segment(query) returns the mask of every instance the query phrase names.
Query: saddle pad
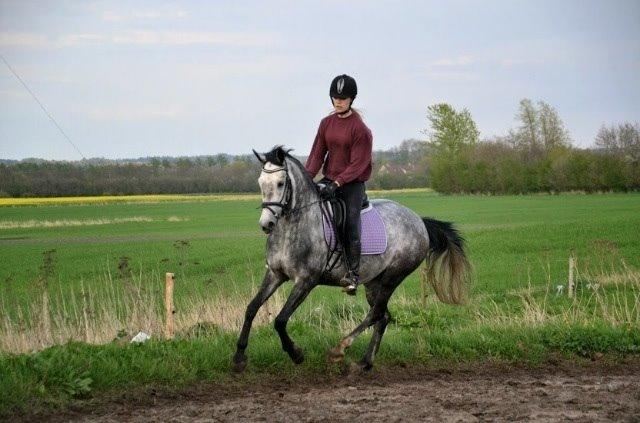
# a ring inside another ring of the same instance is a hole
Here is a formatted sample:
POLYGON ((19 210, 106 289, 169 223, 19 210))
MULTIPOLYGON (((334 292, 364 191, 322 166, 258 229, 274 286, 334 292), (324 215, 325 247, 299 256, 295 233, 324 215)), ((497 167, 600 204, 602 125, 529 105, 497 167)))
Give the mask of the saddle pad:
MULTIPOLYGON (((372 205, 361 211, 361 255, 370 255, 381 254, 385 252, 387 247, 387 235, 385 225, 378 211, 372 205)), ((337 248, 334 232, 332 228, 332 224, 325 218, 323 218, 325 239, 328 246, 333 249, 337 248)))

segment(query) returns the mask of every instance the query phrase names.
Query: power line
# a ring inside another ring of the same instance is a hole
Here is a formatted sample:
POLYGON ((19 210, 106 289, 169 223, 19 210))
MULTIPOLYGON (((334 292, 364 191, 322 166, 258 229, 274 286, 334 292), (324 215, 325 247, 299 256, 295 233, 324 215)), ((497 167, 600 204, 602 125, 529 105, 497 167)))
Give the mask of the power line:
POLYGON ((73 147, 84 160, 85 158, 82 153, 79 149, 71 140, 49 112, 33 92, 14 70, 6 60, 2 54, 0 57, 8 68, 19 81, 23 86, 31 95, 41 108, 44 112, 57 128, 63 136, 73 147))

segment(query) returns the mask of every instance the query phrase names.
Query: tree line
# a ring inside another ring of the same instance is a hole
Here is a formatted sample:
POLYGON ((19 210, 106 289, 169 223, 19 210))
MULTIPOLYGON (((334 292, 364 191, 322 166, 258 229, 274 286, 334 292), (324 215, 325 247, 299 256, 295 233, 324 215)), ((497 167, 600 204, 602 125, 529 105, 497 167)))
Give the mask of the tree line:
MULTIPOLYGON (((627 191, 640 189, 640 124, 627 122, 602 126, 597 134, 592 148, 573 147, 570 136, 556 110, 545 102, 522 99, 516 116, 517 126, 504 135, 482 139, 470 112, 466 109, 458 110, 446 103, 430 105, 427 109, 429 128, 424 130, 425 140, 410 139, 391 149, 374 152, 374 167, 372 177, 366 186, 371 189, 430 187, 442 193, 471 193, 514 194, 538 192, 586 191, 627 191)), ((261 166, 252 154, 236 156, 219 154, 210 156, 184 157, 154 157, 124 160, 91 159, 74 162, 27 159, 20 161, 0 161, 0 197, 113 195, 195 193, 259 192, 257 180, 261 166)))
MULTIPOLYGON (((252 154, 235 156, 220 154, 212 156, 184 157, 151 157, 121 160, 91 159, 79 161, 50 161, 39 159, 27 159, 19 161, 0 161, 0 197, 26 197, 79 196, 189 193, 259 193, 257 181, 261 166, 252 154)), ((428 186, 428 174, 426 158, 429 147, 425 142, 417 140, 405 140, 400 146, 384 151, 374 151, 374 175, 367 185, 371 189, 386 189, 428 186)), ((307 157, 297 157, 304 163, 307 157)))
POLYGON ((477 128, 468 110, 457 111, 448 104, 440 104, 428 107, 428 117, 432 128, 427 132, 430 144, 434 149, 428 159, 429 165, 430 185, 437 191, 445 193, 474 193, 513 194, 541 192, 586 191, 584 192, 638 190, 640 186, 640 125, 627 122, 609 126, 603 125, 596 136, 593 148, 583 149, 573 146, 569 134, 554 107, 542 101, 535 103, 528 99, 522 99, 516 116, 519 126, 509 131, 506 135, 480 140, 477 128))

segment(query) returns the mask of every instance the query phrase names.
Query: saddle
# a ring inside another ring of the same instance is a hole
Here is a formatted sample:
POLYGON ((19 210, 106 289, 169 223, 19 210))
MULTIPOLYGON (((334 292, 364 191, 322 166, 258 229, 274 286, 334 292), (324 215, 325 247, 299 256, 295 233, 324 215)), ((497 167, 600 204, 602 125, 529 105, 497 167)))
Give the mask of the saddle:
MULTIPOLYGON (((332 226, 337 229, 338 235, 338 239, 341 243, 346 230, 345 222, 346 210, 346 205, 343 199, 335 198, 325 201, 329 204, 331 211, 331 218, 330 223, 334 225, 332 226)), ((368 208, 370 204, 367 196, 365 192, 362 204, 361 210, 364 210, 368 208)))
MULTIPOLYGON (((321 206, 323 217, 323 221, 325 240, 328 247, 328 253, 326 261, 325 272, 330 272, 340 261, 344 261, 343 241, 346 231, 345 222, 346 206, 343 200, 336 198, 328 200, 323 200, 321 206)), ((372 205, 365 194, 362 205, 361 214, 361 255, 372 255, 381 254, 386 251, 387 243, 387 238, 386 229, 379 212, 372 205)))

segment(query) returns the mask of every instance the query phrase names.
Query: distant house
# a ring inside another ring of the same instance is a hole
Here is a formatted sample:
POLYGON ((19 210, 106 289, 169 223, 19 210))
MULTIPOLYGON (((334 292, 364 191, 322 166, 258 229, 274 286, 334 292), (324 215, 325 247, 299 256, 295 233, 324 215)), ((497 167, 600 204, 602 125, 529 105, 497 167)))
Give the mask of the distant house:
POLYGON ((409 173, 416 171, 416 166, 412 164, 401 165, 390 163, 386 163, 381 165, 377 173, 381 175, 385 174, 406 175, 409 173))

